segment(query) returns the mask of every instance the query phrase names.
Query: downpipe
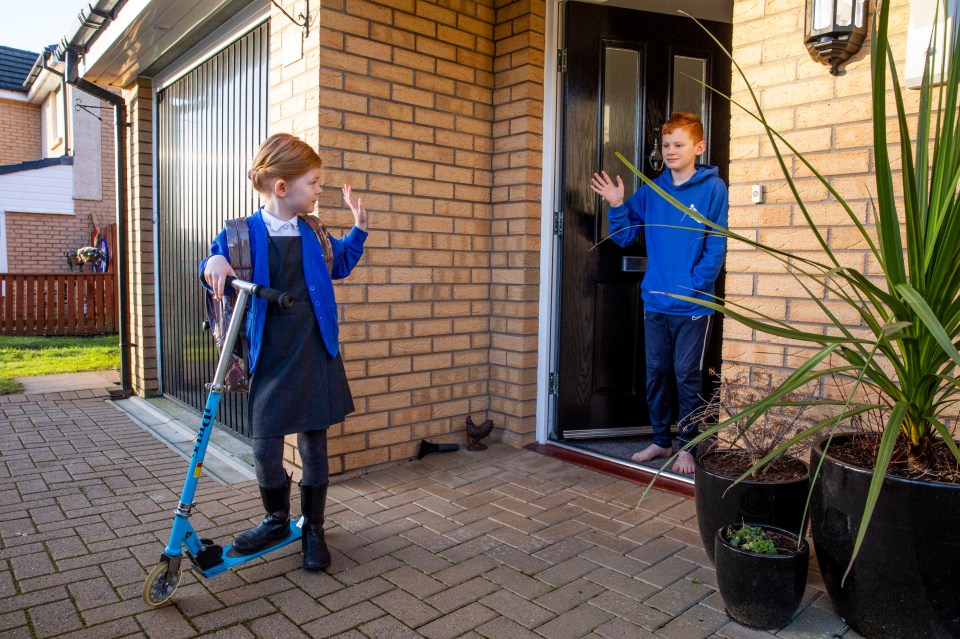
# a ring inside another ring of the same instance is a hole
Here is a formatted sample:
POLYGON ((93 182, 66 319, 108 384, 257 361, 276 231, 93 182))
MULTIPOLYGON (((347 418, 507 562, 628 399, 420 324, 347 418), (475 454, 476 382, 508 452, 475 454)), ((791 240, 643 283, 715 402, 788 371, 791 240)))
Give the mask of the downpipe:
POLYGON ((90 95, 110 104, 114 107, 115 126, 115 158, 117 241, 116 271, 118 280, 120 367, 121 389, 124 396, 132 395, 131 359, 129 329, 128 255, 127 238, 127 136, 126 105, 122 97, 80 77, 78 72, 79 54, 75 48, 67 47, 65 54, 65 74, 66 82, 90 95))

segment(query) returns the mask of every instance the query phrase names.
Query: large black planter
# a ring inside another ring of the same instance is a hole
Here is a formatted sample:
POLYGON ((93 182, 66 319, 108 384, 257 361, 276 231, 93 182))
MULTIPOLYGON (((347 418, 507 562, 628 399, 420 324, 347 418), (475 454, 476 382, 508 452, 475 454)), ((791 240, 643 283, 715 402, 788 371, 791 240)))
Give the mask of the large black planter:
MULTIPOLYGON (((809 561, 809 546, 803 541, 798 551, 790 554, 760 555, 732 547, 723 536, 727 526, 715 530, 715 564, 718 588, 729 616, 743 625, 763 629, 775 629, 786 625, 797 611, 804 595, 809 561)), ((764 530, 774 530, 797 540, 795 533, 770 526, 760 525, 764 530)))
MULTIPOLYGON (((819 479, 815 482, 810 515, 815 552, 827 591, 843 618, 860 633, 873 639, 958 639, 960 633, 960 486, 930 483, 887 476, 858 556, 846 581, 840 586, 856 540, 872 473, 833 459, 828 455, 824 460, 819 479)), ((811 465, 815 468, 823 455, 822 443, 811 450, 811 465)), ((832 446, 843 438, 835 435, 832 446)))
POLYGON ((710 451, 697 458, 695 473, 695 494, 696 510, 702 543, 711 561, 714 561, 714 537, 719 527, 742 522, 768 524, 783 528, 797 535, 809 491, 809 470, 803 478, 787 482, 765 482, 744 480, 725 493, 735 480, 711 472, 702 467, 701 460, 706 459, 710 456, 728 454, 723 451, 710 451))

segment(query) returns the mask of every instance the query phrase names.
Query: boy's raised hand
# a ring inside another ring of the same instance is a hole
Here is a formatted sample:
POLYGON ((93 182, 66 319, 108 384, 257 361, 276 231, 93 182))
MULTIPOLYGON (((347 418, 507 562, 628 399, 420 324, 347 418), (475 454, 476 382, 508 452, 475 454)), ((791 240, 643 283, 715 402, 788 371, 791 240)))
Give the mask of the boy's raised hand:
POLYGON ((594 172, 591 182, 591 189, 609 203, 611 207, 618 207, 623 204, 624 190, 624 185, 619 175, 616 176, 616 185, 604 170, 599 174, 594 172))
POLYGON ((355 225, 363 231, 367 230, 368 215, 363 203, 362 197, 354 201, 352 194, 352 188, 349 184, 345 184, 342 188, 343 197, 344 201, 351 210, 355 219, 355 225))

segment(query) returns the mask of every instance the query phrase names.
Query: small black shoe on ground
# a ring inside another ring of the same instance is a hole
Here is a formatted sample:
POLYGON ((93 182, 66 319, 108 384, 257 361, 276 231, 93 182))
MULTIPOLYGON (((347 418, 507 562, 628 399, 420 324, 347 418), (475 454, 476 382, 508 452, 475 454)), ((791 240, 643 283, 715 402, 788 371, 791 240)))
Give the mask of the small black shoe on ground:
POLYGON ((301 507, 304 518, 302 529, 303 566, 305 570, 312 571, 323 570, 331 564, 331 557, 325 542, 323 529, 325 504, 328 484, 313 486, 300 484, 301 507))
POLYGON ((237 554, 246 555, 258 552, 290 536, 290 502, 291 480, 288 474, 285 484, 279 487, 271 488, 260 487, 261 498, 266 514, 257 526, 238 535, 234 540, 232 548, 237 554))

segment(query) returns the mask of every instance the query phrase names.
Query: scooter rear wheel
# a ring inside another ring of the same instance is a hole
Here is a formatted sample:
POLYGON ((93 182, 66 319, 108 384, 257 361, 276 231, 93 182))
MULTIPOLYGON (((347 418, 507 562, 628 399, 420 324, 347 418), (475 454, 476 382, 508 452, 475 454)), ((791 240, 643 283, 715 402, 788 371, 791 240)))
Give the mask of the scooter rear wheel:
POLYGON ((157 607, 168 601, 172 596, 180 583, 182 575, 182 565, 177 568, 176 575, 171 575, 169 563, 165 561, 161 561, 151 570, 144 584, 142 595, 143 600, 148 606, 157 607))

